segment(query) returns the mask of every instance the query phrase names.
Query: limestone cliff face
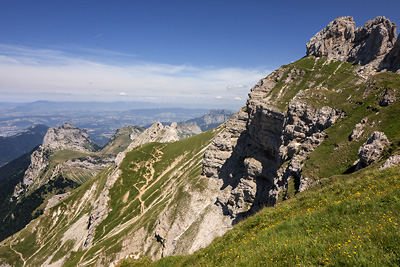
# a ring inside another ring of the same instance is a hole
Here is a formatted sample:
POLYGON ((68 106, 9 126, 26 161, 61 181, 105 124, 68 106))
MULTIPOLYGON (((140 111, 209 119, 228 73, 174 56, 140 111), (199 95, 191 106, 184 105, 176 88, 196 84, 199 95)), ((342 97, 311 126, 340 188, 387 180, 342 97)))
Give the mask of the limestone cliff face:
POLYGON ((339 17, 333 21, 324 29, 311 38, 307 45, 307 56, 313 56, 320 57, 325 56, 331 59, 353 62, 363 65, 368 64, 375 68, 387 68, 394 65, 392 61, 398 62, 398 45, 395 45, 396 41, 396 25, 384 17, 378 17, 373 20, 368 21, 363 27, 356 28, 355 24, 352 17, 339 17))
POLYGON ((70 149, 80 151, 95 151, 97 146, 91 141, 88 134, 86 130, 79 129, 68 123, 64 123, 61 127, 49 128, 43 140, 42 146, 53 150, 70 149))
MULTIPOLYGON (((310 187, 310 181, 301 174, 306 158, 328 137, 324 131, 346 116, 344 112, 326 105, 315 105, 305 97, 306 91, 329 90, 320 84, 308 81, 306 89, 298 91, 294 96, 288 97, 288 88, 294 89, 302 84, 302 78, 306 73, 305 69, 283 66, 261 80, 252 88, 245 108, 232 117, 224 126, 224 130, 217 136, 204 154, 203 165, 203 175, 209 178, 222 180, 221 194, 217 198, 217 203, 225 214, 236 221, 266 205, 274 205, 280 197, 286 198, 289 182, 296 184, 296 191, 300 192, 310 187)), ((396 40, 396 26, 384 17, 378 17, 366 23, 364 27, 356 28, 352 17, 343 17, 335 20, 312 38, 307 45, 307 56, 316 56, 314 66, 308 70, 314 71, 319 57, 327 57, 329 61, 348 61, 363 65, 378 71, 383 62, 388 62, 384 67, 389 70, 396 70, 399 50, 396 40)), ((376 162, 383 149, 374 147, 372 140, 370 145, 366 145, 360 150, 361 166, 367 166, 366 161, 376 162), (378 154, 371 160, 371 154, 378 154)), ((393 89, 386 89, 380 97, 380 106, 387 106, 397 101, 393 89)), ((357 140, 362 134, 363 124, 359 124, 351 135, 350 140, 357 140)), ((362 75, 370 75, 371 71, 363 72, 357 70, 354 77, 365 79, 362 75)), ((313 78, 317 79, 323 75, 317 73, 313 78)), ((379 144, 388 144, 379 138, 379 144)), ((313 97, 322 98, 316 92, 313 97)), ((329 77, 335 74, 335 70, 329 77)))
POLYGON ((178 135, 180 139, 184 139, 198 134, 202 133, 202 131, 198 124, 195 122, 187 122, 183 123, 179 123, 177 126, 177 129, 178 135))
POLYGON ((109 165, 111 159, 105 160, 105 162, 95 162, 93 158, 82 159, 78 161, 71 161, 61 165, 56 165, 54 169, 48 170, 49 172, 46 179, 42 177, 49 164, 49 156, 56 151, 65 149, 84 152, 90 152, 97 149, 97 145, 92 142, 87 132, 71 125, 65 122, 62 126, 48 129, 42 143, 37 150, 32 153, 31 158, 31 162, 23 177, 23 181, 17 185, 14 191, 13 197, 19 198, 23 194, 28 193, 54 178, 59 174, 60 170, 64 167, 70 168, 76 166, 90 170, 102 168, 109 165))
POLYGON ((31 154, 31 162, 28 168, 25 172, 23 179, 23 181, 16 186, 14 190, 13 197, 19 198, 24 192, 26 189, 28 187, 36 181, 37 181, 41 172, 45 169, 48 164, 47 149, 41 146, 38 149, 31 154))
POLYGON ((395 44, 392 50, 387 54, 383 60, 380 65, 380 69, 387 69, 387 70, 395 72, 400 73, 400 35, 399 35, 395 44))
MULTIPOLYGON (((306 102, 302 102, 295 97, 289 102, 287 112, 280 111, 273 100, 269 99, 268 95, 280 79, 285 69, 281 68, 260 81, 251 89, 246 108, 240 111, 225 124, 225 129, 214 140, 205 153, 203 161, 203 173, 206 177, 223 180, 223 193, 219 196, 217 202, 222 208, 225 215, 230 215, 233 219, 238 220, 265 205, 275 205, 279 195, 287 186, 289 179, 296 179, 300 184, 299 191, 305 190, 308 186, 307 179, 301 176, 302 162, 325 138, 323 131, 345 115, 342 112, 326 106, 316 109, 306 102), (283 165, 284 161, 289 163, 283 165)), ((285 83, 291 83, 292 79, 285 79, 285 83)))

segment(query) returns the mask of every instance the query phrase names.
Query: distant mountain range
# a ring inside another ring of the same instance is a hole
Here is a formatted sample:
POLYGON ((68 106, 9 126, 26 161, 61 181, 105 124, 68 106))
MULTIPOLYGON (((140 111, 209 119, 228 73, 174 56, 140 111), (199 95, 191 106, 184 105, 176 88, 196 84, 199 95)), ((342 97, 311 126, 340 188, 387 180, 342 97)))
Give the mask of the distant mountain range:
POLYGON ((187 122, 195 122, 200 127, 203 132, 214 128, 218 126, 226 121, 235 114, 234 112, 227 110, 217 109, 213 109, 215 110, 211 110, 206 114, 199 118, 196 118, 188 120, 187 122))
MULTIPOLYGON (((9 136, 0 136, 0 166, 15 159, 31 150, 35 147, 41 144, 48 128, 57 126, 66 122, 76 122, 77 127, 83 129, 87 129, 90 137, 98 146, 104 146, 116 132, 123 127, 141 125, 139 126, 149 127, 155 122, 160 121, 165 125, 169 125, 173 122, 181 122, 177 124, 179 136, 186 138, 200 133, 216 127, 224 122, 231 117, 234 113, 228 110, 213 110, 170 108, 162 109, 144 109, 128 110, 121 112, 110 112, 107 116, 104 112, 94 116, 93 110, 86 114, 81 110, 69 111, 71 116, 53 115, 45 115, 41 116, 35 115, 41 112, 37 110, 30 110, 22 117, 11 117, 0 119, 0 131, 13 133, 17 131, 19 132, 9 136), (40 124, 34 125, 24 129, 25 126, 38 122, 43 122, 47 125, 40 124)), ((49 110, 56 107, 52 104, 55 102, 47 102, 46 101, 33 103, 26 106, 42 106, 50 103, 49 110)), ((59 108, 63 107, 77 108, 82 106, 68 103, 61 104, 59 108)), ((53 111, 57 114, 61 113, 60 109, 53 111)), ((13 113, 4 112, 9 116, 13 113)), ((97 107, 97 103, 92 105, 93 107, 97 107)), ((13 107, 10 103, 9 107, 13 107)), ((109 107, 113 107, 110 103, 109 107)))
POLYGON ((9 136, 14 135, 26 128, 36 124, 42 124, 51 127, 56 127, 68 122, 75 126, 83 129, 87 129, 90 136, 93 141, 100 146, 105 145, 109 140, 116 130, 129 125, 142 126, 148 126, 158 121, 167 123, 178 122, 185 122, 191 119, 200 117, 207 113, 208 109, 163 108, 152 108, 156 105, 149 103, 147 106, 143 103, 129 102, 63 102, 38 101, 37 102, 21 104, 13 103, 0 103, 0 136, 9 136))

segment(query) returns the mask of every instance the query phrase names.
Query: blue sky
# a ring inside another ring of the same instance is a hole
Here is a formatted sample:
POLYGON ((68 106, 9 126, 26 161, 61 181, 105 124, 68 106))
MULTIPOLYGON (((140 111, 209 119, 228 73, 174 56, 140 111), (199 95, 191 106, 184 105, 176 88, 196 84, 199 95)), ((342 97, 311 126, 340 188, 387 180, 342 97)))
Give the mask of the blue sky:
POLYGON ((399 25, 400 2, 396 1, 281 1, 236 0, 168 1, 52 0, 18 1, 1 0, 0 5, 0 101, 22 102, 39 100, 72 101, 147 101, 193 107, 219 107, 236 109, 244 105, 249 90, 258 80, 280 66, 305 56, 305 45, 310 38, 338 16, 353 16, 357 26, 363 26, 367 20, 383 15, 399 25))

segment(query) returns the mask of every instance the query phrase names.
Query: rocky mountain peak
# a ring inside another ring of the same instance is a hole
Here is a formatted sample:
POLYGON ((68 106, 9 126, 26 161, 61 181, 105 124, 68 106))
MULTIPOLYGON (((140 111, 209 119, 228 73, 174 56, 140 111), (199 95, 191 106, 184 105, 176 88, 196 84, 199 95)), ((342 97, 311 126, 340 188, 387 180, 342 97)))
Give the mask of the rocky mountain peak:
POLYGON ((83 151, 94 151, 97 149, 97 145, 92 142, 86 130, 78 128, 68 123, 64 123, 62 126, 54 128, 49 128, 43 140, 42 146, 48 148, 55 150, 68 149, 83 151))
MULTIPOLYGON (((396 38, 396 25, 382 15, 374 19, 369 21, 362 27, 357 28, 352 17, 338 17, 325 28, 312 37, 306 46, 307 50, 306 55, 320 57, 325 56, 331 59, 352 62, 363 65, 370 65, 376 69, 387 69, 392 70, 391 66, 395 58, 399 55, 391 52, 395 48, 396 38)), ((397 58, 395 61, 398 62, 397 58)))
POLYGON ((340 60, 346 60, 351 49, 355 38, 356 25, 352 17, 338 17, 327 25, 326 28, 317 33, 306 45, 307 51, 307 57, 312 55, 318 57, 326 56, 329 58, 340 60))
POLYGON ((152 126, 148 128, 135 139, 133 141, 129 146, 127 150, 127 151, 131 151, 134 148, 143 144, 151 142, 159 142, 163 143, 172 142, 178 141, 179 139, 177 128, 177 124, 178 123, 174 122, 169 126, 168 125, 164 127, 161 122, 157 122, 152 125, 152 126))

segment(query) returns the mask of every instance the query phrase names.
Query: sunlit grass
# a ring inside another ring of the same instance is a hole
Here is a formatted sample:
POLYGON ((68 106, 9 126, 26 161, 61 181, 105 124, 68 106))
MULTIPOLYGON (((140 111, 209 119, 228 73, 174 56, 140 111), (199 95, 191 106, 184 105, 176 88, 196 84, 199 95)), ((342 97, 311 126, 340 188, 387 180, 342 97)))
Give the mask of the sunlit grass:
MULTIPOLYGON (((206 248, 188 256, 167 257, 151 264, 147 261, 141 260, 140 264, 146 264, 150 266, 290 266, 317 266, 322 265, 345 266, 391 266, 398 265, 400 258, 400 235, 399 231, 400 217, 400 167, 383 171, 370 173, 366 171, 351 175, 334 177, 324 181, 317 187, 302 193, 276 207, 265 208, 254 216, 237 225, 222 237, 216 240, 206 248)), ((139 266, 133 261, 129 265, 126 261, 123 266, 139 266)))

